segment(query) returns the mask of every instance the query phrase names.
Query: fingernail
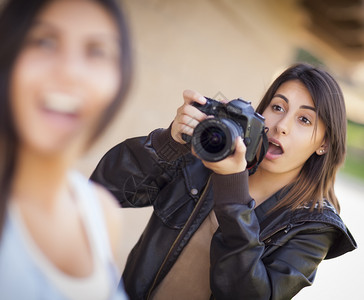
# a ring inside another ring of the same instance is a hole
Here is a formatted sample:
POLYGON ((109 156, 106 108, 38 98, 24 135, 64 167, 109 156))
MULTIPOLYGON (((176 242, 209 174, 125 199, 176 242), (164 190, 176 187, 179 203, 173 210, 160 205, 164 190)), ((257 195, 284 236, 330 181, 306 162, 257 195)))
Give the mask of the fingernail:
POLYGON ((204 103, 206 102, 206 98, 202 96, 201 96, 197 99, 200 99, 198 100, 204 103))

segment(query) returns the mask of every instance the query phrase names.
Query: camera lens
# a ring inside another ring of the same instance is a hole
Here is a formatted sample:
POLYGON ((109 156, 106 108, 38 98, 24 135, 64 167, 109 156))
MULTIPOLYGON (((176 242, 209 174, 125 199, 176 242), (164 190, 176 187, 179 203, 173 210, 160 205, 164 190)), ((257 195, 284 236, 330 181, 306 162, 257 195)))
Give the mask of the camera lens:
POLYGON ((237 137, 242 135, 243 131, 239 125, 233 121, 228 119, 211 118, 203 121, 195 128, 192 138, 192 146, 199 157, 203 160, 214 162, 222 160, 234 152, 235 144, 235 140, 237 137))
POLYGON ((226 136, 224 132, 218 127, 213 126, 211 127, 207 127, 201 134, 200 142, 203 149, 208 152, 211 153, 217 153, 221 151, 225 147, 226 143, 226 136))

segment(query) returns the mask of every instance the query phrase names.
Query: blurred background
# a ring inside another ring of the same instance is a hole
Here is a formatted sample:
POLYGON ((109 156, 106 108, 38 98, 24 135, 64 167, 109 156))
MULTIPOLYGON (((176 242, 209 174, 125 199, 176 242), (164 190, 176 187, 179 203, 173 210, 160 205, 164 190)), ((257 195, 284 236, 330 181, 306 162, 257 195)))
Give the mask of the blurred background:
MULTIPOLYGON (((324 261, 319 268, 314 286, 303 290, 295 299, 364 299, 361 275, 364 265, 364 249, 360 248, 364 241, 364 230, 360 229, 359 221, 364 213, 364 19, 364 0, 184 0, 127 0, 123 2, 129 19, 135 60, 135 74, 132 89, 127 102, 107 132, 79 163, 78 168, 88 177, 105 152, 118 143, 130 137, 146 135, 155 128, 168 127, 175 115, 176 110, 183 102, 182 95, 183 89, 194 89, 207 96, 218 98, 225 97, 229 99, 241 97, 256 105, 275 76, 292 63, 302 61, 325 65, 342 86, 346 100, 348 124, 348 154, 346 162, 337 179, 336 190, 341 202, 343 219, 358 242, 359 249, 331 261, 324 261)), ((151 213, 151 208, 137 209, 123 209, 121 213, 125 222, 125 257, 139 237, 151 213)))

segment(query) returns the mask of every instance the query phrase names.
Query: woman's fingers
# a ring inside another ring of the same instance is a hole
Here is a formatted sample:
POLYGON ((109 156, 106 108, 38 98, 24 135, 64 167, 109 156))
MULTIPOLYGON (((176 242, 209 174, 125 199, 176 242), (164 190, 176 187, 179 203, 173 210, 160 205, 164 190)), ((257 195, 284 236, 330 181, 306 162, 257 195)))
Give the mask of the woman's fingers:
POLYGON ((204 105, 206 102, 206 100, 203 95, 196 91, 190 90, 184 90, 183 95, 184 100, 186 104, 193 104, 191 103, 196 102, 199 104, 204 105))
POLYGON ((187 143, 183 140, 182 135, 183 133, 192 136, 194 129, 198 124, 206 118, 206 115, 197 108, 192 105, 195 102, 202 105, 206 104, 206 100, 200 93, 190 90, 186 90, 183 92, 184 104, 177 109, 177 113, 172 125, 171 134, 174 140, 180 143, 187 143))

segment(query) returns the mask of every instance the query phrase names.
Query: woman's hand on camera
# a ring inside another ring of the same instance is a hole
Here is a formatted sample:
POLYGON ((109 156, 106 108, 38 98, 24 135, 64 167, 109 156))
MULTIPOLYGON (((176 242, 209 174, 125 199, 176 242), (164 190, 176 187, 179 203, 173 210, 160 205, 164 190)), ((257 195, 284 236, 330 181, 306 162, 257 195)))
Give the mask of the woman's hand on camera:
POLYGON ((235 144, 235 150, 233 154, 222 160, 217 162, 212 162, 202 161, 205 166, 210 169, 214 172, 221 175, 226 175, 238 173, 243 172, 246 168, 247 164, 245 156, 246 152, 246 147, 241 137, 237 137, 235 144))
POLYGON ((206 115, 198 109, 192 105, 193 101, 203 105, 206 103, 206 99, 199 93, 195 91, 190 90, 186 90, 183 92, 184 104, 178 108, 177 113, 172 124, 171 131, 172 138, 177 142, 183 144, 187 143, 182 139, 182 133, 192 136, 194 129, 198 124, 200 122, 206 119, 206 115))

